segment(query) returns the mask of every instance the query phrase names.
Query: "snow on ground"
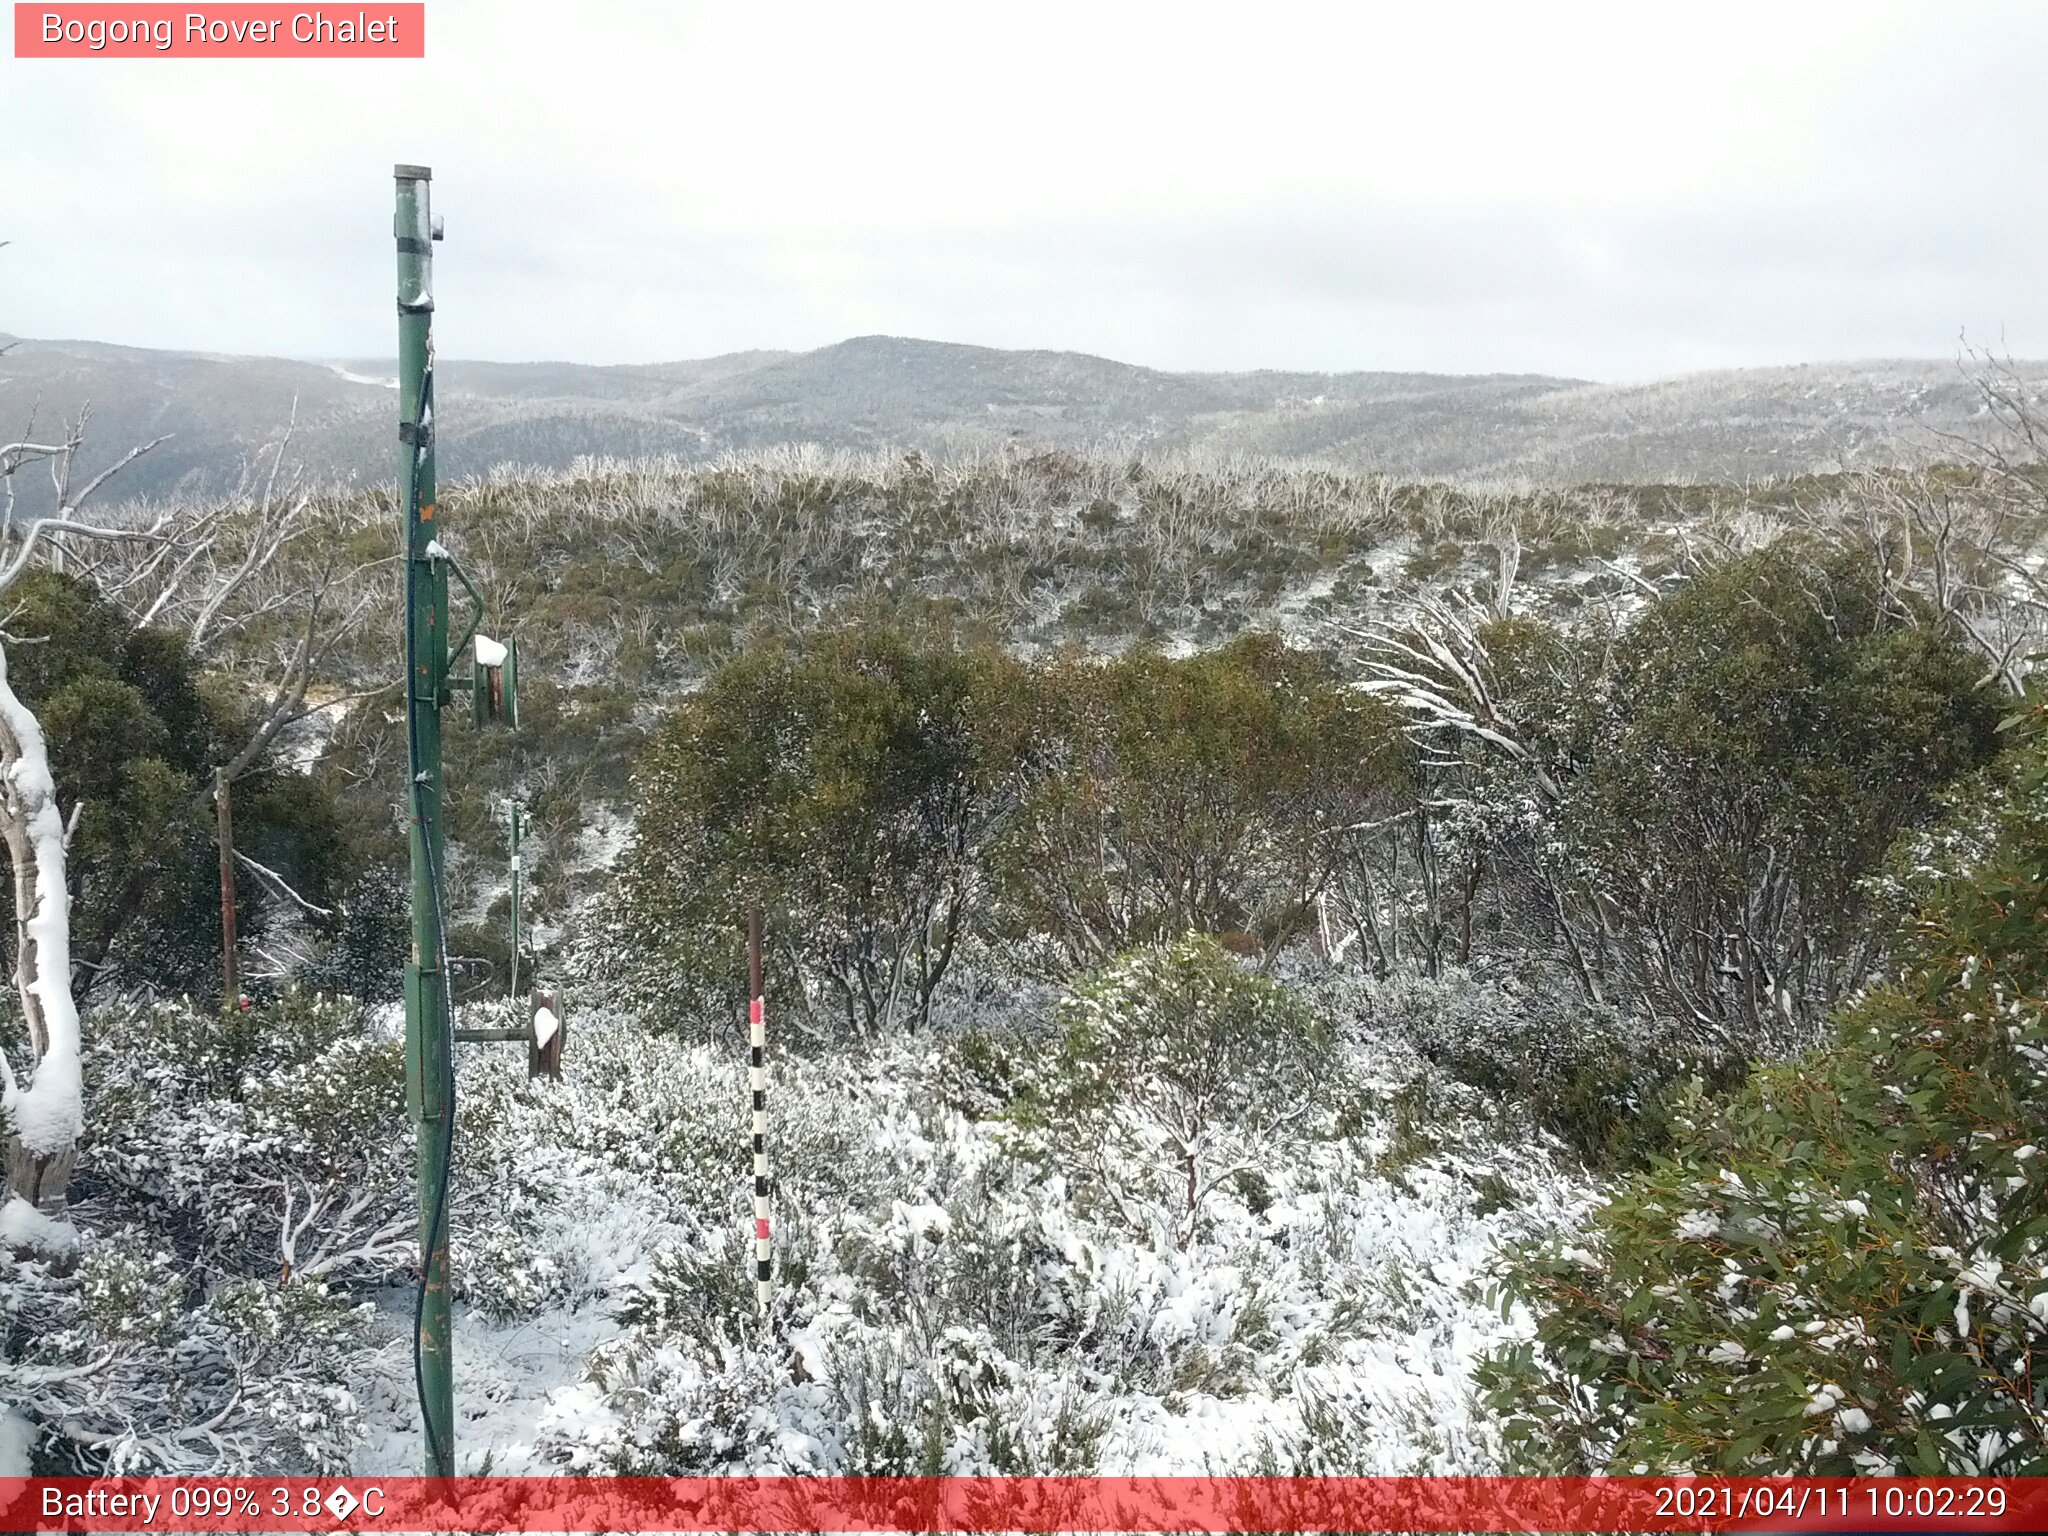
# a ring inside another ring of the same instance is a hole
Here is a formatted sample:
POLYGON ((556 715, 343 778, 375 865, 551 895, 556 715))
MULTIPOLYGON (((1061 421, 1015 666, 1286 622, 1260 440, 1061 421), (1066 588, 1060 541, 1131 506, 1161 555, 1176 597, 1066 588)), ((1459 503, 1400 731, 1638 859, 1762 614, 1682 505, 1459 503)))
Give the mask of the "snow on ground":
POLYGON ((610 869, 615 865, 631 841, 633 819, 613 804, 598 804, 592 806, 577 844, 572 868, 578 872, 610 869))
MULTIPOLYGON (((845 1061, 776 1056, 770 1106, 780 1273, 774 1339, 763 1339, 753 1317, 743 1049, 682 1044, 604 1017, 580 1025, 562 1085, 528 1085, 509 1059, 465 1055, 466 1090, 505 1141, 470 1158, 517 1158, 525 1194, 456 1214, 458 1294, 494 1299, 489 1318, 467 1301, 456 1306, 459 1447, 467 1472, 877 1471, 933 1458, 947 1471, 1052 1469, 1164 1474, 1272 1469, 1369 1473, 1475 1473, 1497 1466, 1498 1445, 1469 1388, 1478 1358, 1528 1328, 1518 1311, 1504 1321, 1483 1280, 1505 1243, 1576 1222, 1595 1192, 1544 1148, 1474 1119, 1472 1100, 1387 1112, 1415 1064, 1386 1041, 1353 1046, 1352 1080, 1381 1104, 1363 1128, 1273 1152, 1249 1201, 1221 1191, 1199 1237, 1183 1251, 1082 1205, 1062 1177, 1019 1157, 1014 1126, 948 1108, 925 1044, 848 1051, 845 1061), (1081 1423, 1080 1451, 1060 1438, 1081 1423)), ((393 1292, 382 1312, 386 1335, 357 1388, 371 1429, 356 1469, 379 1476, 412 1469, 419 1457, 410 1350, 410 1292, 393 1292)))
POLYGON ((35 1426, 10 1408, 0 1408, 0 1478, 26 1478, 32 1474, 31 1453, 36 1437, 35 1426))
MULTIPOLYGON (((468 1307, 458 1307, 454 1319, 458 1459, 463 1475, 529 1475, 556 1470, 536 1461, 532 1446, 538 1417, 555 1394, 581 1377, 593 1347, 616 1334, 617 1326, 597 1308, 554 1309, 528 1319, 495 1324, 468 1307)), ((356 1458, 355 1473, 364 1476, 413 1475, 421 1468, 421 1446, 411 1348, 413 1290, 390 1292, 379 1309, 380 1330, 388 1336, 365 1361, 358 1396, 370 1430, 356 1458)))

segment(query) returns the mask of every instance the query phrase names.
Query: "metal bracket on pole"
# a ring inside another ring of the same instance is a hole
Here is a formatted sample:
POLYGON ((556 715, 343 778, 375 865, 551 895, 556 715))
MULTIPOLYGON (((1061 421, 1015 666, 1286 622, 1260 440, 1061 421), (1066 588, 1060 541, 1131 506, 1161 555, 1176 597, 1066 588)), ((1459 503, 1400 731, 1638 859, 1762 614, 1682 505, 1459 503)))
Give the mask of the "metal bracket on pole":
POLYGON ((454 1039, 464 1043, 525 1043, 528 1048, 528 1076, 560 1080, 566 1031, 562 1005, 556 992, 536 987, 530 1000, 527 1020, 523 1025, 461 1028, 454 1031, 454 1039))
POLYGON ((472 602, 472 613, 468 626, 449 646, 451 655, 460 654, 469 644, 478 631, 485 612, 485 605, 481 596, 457 560, 443 549, 441 555, 472 602))

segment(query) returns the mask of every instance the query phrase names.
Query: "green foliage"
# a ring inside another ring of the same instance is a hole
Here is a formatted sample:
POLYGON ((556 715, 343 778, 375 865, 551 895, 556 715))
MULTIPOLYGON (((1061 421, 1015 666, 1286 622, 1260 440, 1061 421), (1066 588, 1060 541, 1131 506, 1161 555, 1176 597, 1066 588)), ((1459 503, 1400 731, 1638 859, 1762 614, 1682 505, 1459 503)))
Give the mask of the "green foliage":
MULTIPOLYGON (((520 723, 517 731, 463 729, 447 738, 452 783, 445 826, 448 839, 477 855, 494 874, 502 872, 506 855, 505 797, 517 793, 522 806, 526 854, 544 873, 559 869, 595 804, 627 798, 634 758, 644 743, 644 691, 627 683, 621 673, 608 668, 603 679, 572 688, 556 678, 523 665, 520 681, 520 723)), ((529 880, 526 895, 538 917, 552 907, 551 894, 529 880)), ((522 639, 522 663, 529 645, 522 639)))
POLYGON ((982 894, 973 863, 1015 794, 1026 760, 1017 704, 1020 668, 998 652, 866 629, 826 636, 805 649, 766 648, 734 661, 684 704, 654 744, 638 776, 639 832, 621 875, 620 942, 631 950, 633 979, 651 1017, 672 1023, 709 999, 739 994, 745 974, 743 939, 748 909, 762 907, 776 958, 777 998, 862 1030, 923 1022, 982 894))
POLYGON ((890 1020, 921 1022, 961 943, 980 940, 1021 965, 1094 963, 1126 947, 1208 930, 1268 957, 1311 927, 1314 898, 1351 853, 1356 824, 1406 791, 1397 731, 1386 708, 1340 683, 1328 659, 1260 636, 1181 661, 1144 653, 1105 663, 1075 657, 1030 670, 992 650, 871 628, 830 635, 803 649, 770 648, 729 664, 682 707, 645 757, 638 779, 640 833, 624 867, 613 925, 640 1002, 670 1024, 738 992, 746 911, 757 901, 767 913, 778 1002, 870 1030, 890 1020))
MULTIPOLYGON (((204 824, 189 801, 194 785, 217 749, 219 733, 189 662, 169 636, 130 630, 85 581, 39 571, 26 576, 12 591, 18 610, 8 619, 11 633, 36 641, 9 645, 10 681, 43 724, 62 811, 83 805, 70 848, 74 952, 89 963, 103 960, 122 929, 139 922, 154 928, 158 953, 169 951, 173 974, 193 974, 205 953, 205 904, 188 920, 192 889, 205 880, 204 824)), ((11 888, 0 896, 11 907, 11 888)))
POLYGON ((1212 939, 1194 935, 1178 942, 1131 952, 1087 978, 1060 1007, 1063 1038, 1044 1088, 1017 1112, 1022 1123, 1044 1132, 1051 1156, 1070 1165, 1128 1221, 1146 1196, 1154 1196, 1175 1214, 1174 1240, 1183 1248, 1195 1234, 1212 1193, 1268 1154, 1270 1140, 1302 1123, 1323 1102, 1322 1087, 1336 1065, 1336 1043, 1332 1032, 1284 986, 1247 971, 1212 939))
POLYGON ((1738 1052, 1808 1040, 1813 1019, 1866 975, 1880 937, 1861 886, 1901 831, 1928 816, 1940 787, 1990 759, 1998 706, 1977 660, 1854 561, 1787 544, 1706 572, 1637 618, 1617 643, 1595 706, 1554 713, 1560 749, 1575 765, 1559 816, 1569 873, 1627 936, 1614 957, 1656 1005, 1738 1052))
POLYGON ((1762 1067, 1723 1103, 1695 1094, 1675 1112, 1673 1152, 1623 1184, 1581 1239, 1524 1257, 1507 1285, 1538 1314, 1535 1339, 1495 1359, 1485 1376, 1490 1398, 1532 1468, 1696 1468, 1824 1474, 1871 1471, 2037 1475, 2048 1471, 2048 1216, 2048 1158, 2037 1143, 2048 1120, 2048 1029, 2040 1002, 2048 990, 2048 711, 2036 700, 2025 706, 2012 752, 1956 812, 1960 824, 1989 832, 1974 859, 1907 871, 1917 910, 1902 940, 1898 974, 1840 1015, 1837 1043, 1799 1060, 1762 1067))
POLYGON ((1191 930, 1241 934, 1268 955, 1307 929, 1311 894, 1325 885, 1348 848, 1346 829, 1402 788, 1395 722, 1383 706, 1342 685, 1326 656, 1290 648, 1274 636, 1253 636, 1181 661, 1141 652, 1107 663, 1070 658, 1035 675, 1036 727, 1048 763, 1000 844, 995 863, 1018 926, 1050 937, 1070 959, 1091 964, 1130 946, 1171 940, 1191 930))
MULTIPOLYGON (((213 765, 225 760, 248 736, 247 706, 229 688, 206 679, 179 639, 161 630, 133 628, 82 579, 37 570, 11 588, 10 632, 26 638, 9 647, 10 682, 43 724, 61 811, 79 814, 69 853, 74 955, 81 963, 80 988, 129 983, 217 995, 220 964, 218 869, 210 788, 213 765)), ((237 848, 279 873, 314 905, 334 906, 354 872, 353 845, 326 783, 266 761, 257 764, 233 787, 237 848)), ((237 895, 243 932, 258 933, 274 898, 245 872, 237 895)), ((0 926, 10 933, 11 888, 0 887, 0 926)))

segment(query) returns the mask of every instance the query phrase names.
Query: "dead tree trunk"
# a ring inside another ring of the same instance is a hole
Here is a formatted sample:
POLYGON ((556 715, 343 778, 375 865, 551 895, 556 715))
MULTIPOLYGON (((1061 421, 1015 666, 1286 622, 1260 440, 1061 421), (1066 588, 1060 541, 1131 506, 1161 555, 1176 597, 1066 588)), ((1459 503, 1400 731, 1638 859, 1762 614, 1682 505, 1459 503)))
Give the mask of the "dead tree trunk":
POLYGON ((8 678, 4 645, 0 645, 0 837, 4 837, 13 867, 17 942, 15 980, 35 1059, 25 1084, 1 1057, 7 1142, 7 1193, 48 1212, 63 1209, 82 1118, 79 1021, 71 993, 66 855, 67 830, 59 812, 40 723, 14 692, 8 678))
POLYGON ((238 973, 237 896, 234 862, 230 781, 224 770, 216 769, 214 788, 219 872, 223 965, 222 1012, 235 1012, 240 998, 238 973))

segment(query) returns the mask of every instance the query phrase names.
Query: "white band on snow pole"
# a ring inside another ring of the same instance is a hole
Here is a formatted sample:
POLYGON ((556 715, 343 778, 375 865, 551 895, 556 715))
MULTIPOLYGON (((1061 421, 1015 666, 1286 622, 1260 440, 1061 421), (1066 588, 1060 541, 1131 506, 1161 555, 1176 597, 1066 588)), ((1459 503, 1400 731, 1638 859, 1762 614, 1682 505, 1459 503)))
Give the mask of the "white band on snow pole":
POLYGON ((765 1318, 771 1294, 772 1250, 769 1198, 769 1174, 766 1148, 765 1003, 758 994, 749 1001, 750 1049, 750 1085, 752 1098, 756 1279, 757 1310, 765 1318))

